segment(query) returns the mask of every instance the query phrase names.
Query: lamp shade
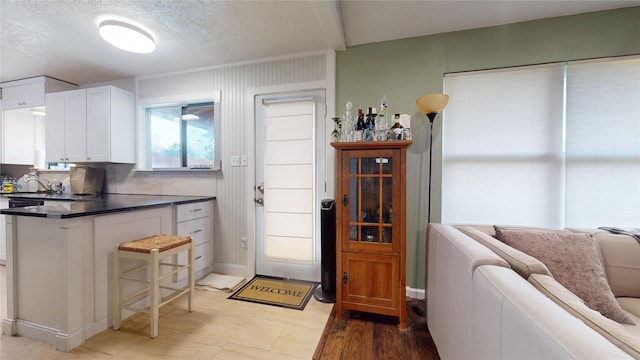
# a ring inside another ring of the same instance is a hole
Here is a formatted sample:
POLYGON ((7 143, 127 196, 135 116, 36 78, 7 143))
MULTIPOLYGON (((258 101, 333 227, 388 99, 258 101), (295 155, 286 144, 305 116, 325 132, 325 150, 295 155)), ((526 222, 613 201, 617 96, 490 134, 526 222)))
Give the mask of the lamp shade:
POLYGON ((445 94, 429 94, 419 97, 416 101, 417 107, 421 113, 426 114, 430 114, 434 113, 436 114, 440 112, 444 109, 448 102, 449 96, 445 94))

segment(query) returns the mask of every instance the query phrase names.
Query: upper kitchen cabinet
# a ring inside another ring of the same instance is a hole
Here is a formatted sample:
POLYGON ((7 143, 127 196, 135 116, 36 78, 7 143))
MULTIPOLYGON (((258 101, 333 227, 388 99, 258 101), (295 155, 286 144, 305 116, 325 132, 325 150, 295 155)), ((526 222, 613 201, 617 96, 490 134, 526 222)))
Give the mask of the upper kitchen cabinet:
POLYGON ((46 105, 47 113, 45 126, 46 148, 46 154, 47 162, 65 162, 70 161, 81 162, 85 162, 87 157, 86 148, 86 89, 81 89, 50 94, 46 95, 46 105))
POLYGON ((44 104, 46 91, 44 82, 35 83, 3 88, 3 105, 5 109, 12 109, 36 106, 40 106, 44 104))
POLYGON ((46 124, 46 150, 48 162, 98 162, 135 163, 135 117, 134 96, 131 92, 112 86, 99 87, 49 94, 46 98, 47 111, 46 124))
POLYGON ((42 106, 45 104, 45 94, 73 89, 77 89, 77 85, 55 79, 45 76, 36 77, 13 81, 5 82, 1 84, 3 100, 2 105, 4 110, 42 106))
POLYGON ((2 163, 28 165, 39 167, 44 166, 45 141, 44 137, 45 94, 78 88, 76 85, 44 76, 1 83, 2 90, 2 116, 1 149, 0 154, 2 163))

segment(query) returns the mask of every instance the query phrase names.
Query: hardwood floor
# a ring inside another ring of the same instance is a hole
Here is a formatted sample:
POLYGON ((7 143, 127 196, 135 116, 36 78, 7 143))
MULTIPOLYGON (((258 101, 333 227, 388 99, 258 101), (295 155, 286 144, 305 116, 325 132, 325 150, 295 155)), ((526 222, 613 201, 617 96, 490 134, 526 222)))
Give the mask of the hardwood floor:
POLYGON ((333 312, 313 358, 314 360, 391 359, 440 359, 427 327, 424 311, 424 300, 407 299, 407 318, 408 330, 404 332, 399 331, 397 318, 354 311, 345 311, 341 320, 336 320, 333 312))

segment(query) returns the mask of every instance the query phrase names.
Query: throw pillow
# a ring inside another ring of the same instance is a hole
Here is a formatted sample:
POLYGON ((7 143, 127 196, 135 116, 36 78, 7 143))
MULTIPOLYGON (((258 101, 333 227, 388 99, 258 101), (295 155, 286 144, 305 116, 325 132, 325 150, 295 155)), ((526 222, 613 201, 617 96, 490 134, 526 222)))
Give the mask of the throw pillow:
POLYGON ((617 322, 633 325, 635 324, 624 312, 618 303, 607 282, 602 264, 598 255, 595 241, 590 234, 583 233, 549 232, 513 230, 504 229, 496 226, 496 237, 507 244, 536 258, 544 263, 557 281, 583 300, 588 307, 617 322))

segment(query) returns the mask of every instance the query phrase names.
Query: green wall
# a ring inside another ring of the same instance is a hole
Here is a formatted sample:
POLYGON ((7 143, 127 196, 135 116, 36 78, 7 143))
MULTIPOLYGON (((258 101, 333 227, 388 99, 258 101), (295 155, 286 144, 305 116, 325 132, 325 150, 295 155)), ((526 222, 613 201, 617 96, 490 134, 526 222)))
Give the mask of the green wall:
MULTIPOLYGON (((337 53, 336 96, 336 115, 343 114, 346 101, 351 100, 354 105, 379 107, 383 94, 387 97, 391 112, 412 114, 412 130, 414 142, 408 149, 407 179, 407 286, 424 289, 424 280, 428 185, 428 122, 425 115, 419 114, 414 101, 422 94, 443 92, 443 77, 445 73, 603 57, 640 54, 640 7, 629 8, 533 21, 515 24, 433 35, 350 47, 346 50, 337 53)), ((441 192, 441 115, 434 123, 432 202, 431 217, 433 222, 440 222, 441 192)))

